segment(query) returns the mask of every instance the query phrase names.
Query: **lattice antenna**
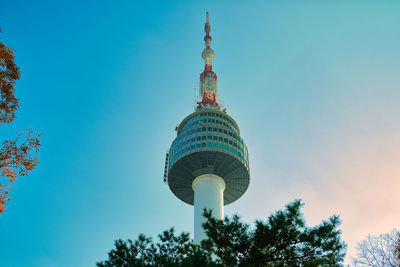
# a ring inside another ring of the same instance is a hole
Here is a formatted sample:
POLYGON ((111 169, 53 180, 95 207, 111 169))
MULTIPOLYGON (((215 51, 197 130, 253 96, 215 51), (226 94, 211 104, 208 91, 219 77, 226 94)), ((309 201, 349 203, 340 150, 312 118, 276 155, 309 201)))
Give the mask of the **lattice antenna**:
POLYGON ((206 20, 204 28, 206 34, 204 38, 206 48, 202 51, 202 57, 205 63, 204 71, 200 75, 200 84, 199 93, 202 99, 198 104, 203 107, 207 105, 210 106, 218 107, 220 106, 217 101, 218 92, 217 87, 217 75, 212 70, 212 62, 215 56, 214 52, 211 48, 211 43, 212 37, 211 39, 210 32, 211 28, 209 20, 209 14, 207 11, 206 16, 206 20))

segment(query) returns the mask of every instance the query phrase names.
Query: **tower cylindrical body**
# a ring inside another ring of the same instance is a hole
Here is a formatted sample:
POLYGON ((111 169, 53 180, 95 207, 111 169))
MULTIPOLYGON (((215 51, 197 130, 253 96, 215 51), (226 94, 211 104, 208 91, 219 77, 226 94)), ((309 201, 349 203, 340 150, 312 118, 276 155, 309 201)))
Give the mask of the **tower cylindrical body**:
POLYGON ((201 175, 194 180, 192 186, 194 193, 194 242, 198 244, 207 237, 202 225, 205 221, 203 214, 205 208, 211 210, 213 217, 217 219, 222 220, 224 215, 223 210, 223 193, 225 189, 225 184, 224 180, 220 177, 216 175, 210 174, 201 175))

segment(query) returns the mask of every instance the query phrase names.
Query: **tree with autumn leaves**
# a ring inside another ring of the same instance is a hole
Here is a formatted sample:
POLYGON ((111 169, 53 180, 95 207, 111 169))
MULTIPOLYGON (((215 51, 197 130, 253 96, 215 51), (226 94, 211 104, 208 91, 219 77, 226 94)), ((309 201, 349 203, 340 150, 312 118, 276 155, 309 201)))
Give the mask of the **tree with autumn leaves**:
MULTIPOLYGON (((4 212, 6 204, 10 199, 11 184, 16 181, 18 175, 23 176, 28 175, 30 171, 34 169, 38 163, 38 160, 34 153, 38 152, 40 144, 40 134, 36 133, 29 129, 23 137, 19 136, 3 141, 0 150, 0 214, 4 212)), ((0 123, 0 127, 13 122, 16 117, 16 111, 19 107, 19 100, 15 95, 15 82, 20 79, 20 70, 15 62, 14 49, 7 47, 0 39, 0 123)))

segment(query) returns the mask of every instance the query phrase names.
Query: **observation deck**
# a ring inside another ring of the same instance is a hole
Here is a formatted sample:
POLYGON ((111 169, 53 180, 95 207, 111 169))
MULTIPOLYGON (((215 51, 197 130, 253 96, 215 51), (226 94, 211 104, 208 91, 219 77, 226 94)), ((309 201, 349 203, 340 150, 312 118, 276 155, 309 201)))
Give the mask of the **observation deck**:
POLYGON ((213 174, 222 178, 225 183, 225 188, 223 196, 223 205, 227 205, 233 202, 242 196, 248 188, 250 179, 248 149, 246 144, 240 136, 240 131, 238 126, 234 119, 228 115, 218 107, 209 107, 205 106, 198 109, 183 120, 177 128, 177 136, 173 142, 169 151, 167 161, 167 171, 166 176, 169 187, 176 197, 189 204, 194 205, 194 192, 192 188, 192 184, 195 178, 204 174, 213 174))

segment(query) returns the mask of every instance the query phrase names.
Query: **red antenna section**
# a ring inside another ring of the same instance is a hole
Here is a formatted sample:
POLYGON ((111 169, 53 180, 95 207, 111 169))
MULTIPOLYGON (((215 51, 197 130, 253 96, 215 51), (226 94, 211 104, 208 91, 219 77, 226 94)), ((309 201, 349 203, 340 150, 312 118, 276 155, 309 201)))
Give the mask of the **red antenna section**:
POLYGON ((206 34, 204 38, 206 48, 202 51, 202 57, 205 63, 205 67, 204 71, 200 75, 200 95, 203 101, 196 103, 203 107, 207 105, 212 106, 220 107, 220 104, 217 103, 217 97, 218 93, 217 88, 217 75, 212 70, 212 62, 215 56, 214 51, 210 47, 212 38, 209 34, 211 29, 209 21, 209 14, 210 13, 206 12, 206 16, 205 31, 206 34))

